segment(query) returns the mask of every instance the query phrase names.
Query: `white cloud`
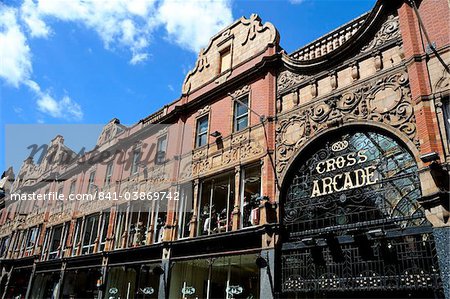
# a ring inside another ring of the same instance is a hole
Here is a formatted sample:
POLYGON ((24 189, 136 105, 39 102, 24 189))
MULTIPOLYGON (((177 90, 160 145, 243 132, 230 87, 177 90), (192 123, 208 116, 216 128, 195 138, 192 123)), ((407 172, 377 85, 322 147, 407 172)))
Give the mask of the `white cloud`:
POLYGON ((206 45, 210 37, 233 21, 230 0, 193 0, 189 1, 177 0, 60 0, 24 0, 21 9, 22 17, 30 32, 32 37, 47 37, 51 31, 47 23, 50 19, 54 19, 79 23, 96 32, 102 40, 107 49, 125 48, 130 50, 131 55, 130 64, 138 64, 148 59, 148 50, 154 30, 161 27, 166 29, 170 41, 186 49, 196 52, 206 45))
POLYGON ((37 105, 39 110, 56 118, 63 118, 69 120, 81 120, 83 117, 83 113, 80 106, 75 102, 71 100, 69 96, 65 96, 59 101, 56 100, 47 93, 43 93, 41 97, 37 101, 37 105))
POLYGON ((289 0, 290 3, 295 5, 296 4, 300 4, 304 2, 306 0, 289 0))
POLYGON ((33 0, 24 0, 20 10, 21 14, 21 19, 24 21, 28 28, 32 37, 46 37, 50 34, 50 29, 40 17, 38 12, 36 3, 33 2, 33 0))
POLYGON ((79 104, 72 100, 69 96, 65 95, 62 99, 58 101, 52 97, 49 91, 42 91, 40 87, 36 82, 31 80, 28 80, 23 83, 26 85, 33 91, 37 98, 36 102, 38 110, 55 118, 60 118, 68 120, 74 120, 78 121, 83 119, 83 112, 79 104))
POLYGON ((22 9, 25 22, 33 36, 39 36, 38 32, 42 32, 41 36, 45 36, 43 28, 49 28, 46 24, 50 19, 54 19, 79 23, 96 32, 102 40, 107 49, 123 48, 128 48, 132 54, 131 64, 144 61, 147 57, 145 51, 149 44, 152 31, 155 27, 154 20, 151 16, 155 10, 155 1, 129 0, 111 0, 107 1, 101 0, 38 0, 34 2, 31 0, 25 0, 22 9))
POLYGON ((37 98, 37 106, 39 110, 54 117, 75 120, 79 120, 83 118, 83 113, 79 104, 73 101, 67 96, 59 101, 54 100, 48 92, 43 92, 40 87, 35 81, 31 80, 32 71, 31 52, 25 35, 22 30, 18 22, 18 9, 0 5, 0 55, 1 59, 0 76, 6 83, 18 89, 22 85, 26 85, 37 98))
POLYGON ((233 21, 230 1, 210 0, 195 0, 191 1, 171 0, 164 0, 159 10, 159 17, 162 23, 164 23, 170 39, 184 48, 196 52, 202 47, 207 46, 208 39, 233 21))
POLYGON ((15 9, 0 5, 0 56, 1 60, 0 75, 7 83, 17 88, 21 82, 29 77, 32 71, 31 56, 30 50, 25 36, 21 30, 17 22, 17 10, 15 9))

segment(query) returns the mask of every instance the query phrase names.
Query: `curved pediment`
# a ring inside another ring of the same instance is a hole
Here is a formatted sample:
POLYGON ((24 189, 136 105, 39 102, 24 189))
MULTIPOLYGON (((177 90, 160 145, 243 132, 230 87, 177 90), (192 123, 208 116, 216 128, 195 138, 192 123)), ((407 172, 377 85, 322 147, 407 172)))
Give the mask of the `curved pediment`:
POLYGON ((277 45, 279 42, 279 35, 276 29, 271 23, 267 22, 263 24, 259 16, 253 13, 249 19, 243 17, 232 24, 211 38, 209 44, 206 48, 201 49, 194 68, 187 75, 183 84, 182 90, 183 94, 187 94, 207 83, 216 80, 217 84, 223 82, 220 78, 226 78, 230 76, 234 67, 263 52, 269 45, 277 45), (221 55, 226 52, 229 56, 229 65, 222 70, 221 55))
POLYGON ((308 71, 314 69, 314 71, 329 68, 331 63, 338 63, 343 61, 356 53, 366 53, 374 50, 379 46, 397 38, 400 36, 400 31, 398 17, 392 10, 392 6, 384 1, 379 0, 371 11, 355 19, 309 44, 290 54, 282 53, 282 59, 287 67, 293 70, 301 70, 308 71))

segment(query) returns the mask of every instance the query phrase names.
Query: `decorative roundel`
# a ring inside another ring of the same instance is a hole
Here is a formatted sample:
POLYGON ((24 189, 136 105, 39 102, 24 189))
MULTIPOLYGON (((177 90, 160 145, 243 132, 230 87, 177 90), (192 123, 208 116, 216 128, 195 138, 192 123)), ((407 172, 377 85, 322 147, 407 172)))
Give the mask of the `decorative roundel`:
POLYGON ((231 295, 237 295, 242 293, 243 291, 243 287, 242 287, 238 285, 235 286, 231 285, 229 287, 228 285, 226 292, 231 295))
POLYGON ((333 144, 332 144, 331 148, 333 152, 338 152, 343 150, 347 148, 349 144, 348 141, 344 140, 342 141, 338 141, 333 144))
POLYGON ((118 293, 118 289, 114 287, 109 289, 109 294, 113 294, 113 295, 118 293))
POLYGON ((190 286, 185 286, 187 287, 183 287, 182 292, 182 294, 187 295, 193 295, 195 293, 196 289, 194 287, 190 286))

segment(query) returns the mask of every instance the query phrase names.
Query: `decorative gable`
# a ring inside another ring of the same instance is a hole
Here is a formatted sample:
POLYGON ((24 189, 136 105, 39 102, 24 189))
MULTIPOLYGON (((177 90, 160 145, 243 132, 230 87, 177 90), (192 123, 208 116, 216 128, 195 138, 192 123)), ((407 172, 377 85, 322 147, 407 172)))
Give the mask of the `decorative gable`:
POLYGON ((275 27, 269 22, 262 24, 260 17, 253 13, 249 19, 243 17, 211 38, 209 45, 205 48, 201 49, 194 69, 188 73, 183 84, 182 93, 187 94, 207 83, 213 81, 219 84, 225 81, 233 73, 233 68, 253 57, 265 51, 268 46, 278 45, 279 41, 279 36, 275 27))

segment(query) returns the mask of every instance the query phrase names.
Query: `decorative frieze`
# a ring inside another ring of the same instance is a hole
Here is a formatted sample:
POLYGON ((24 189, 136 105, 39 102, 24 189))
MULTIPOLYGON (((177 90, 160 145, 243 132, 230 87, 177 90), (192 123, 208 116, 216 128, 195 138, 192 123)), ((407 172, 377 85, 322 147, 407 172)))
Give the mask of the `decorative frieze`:
POLYGON ((367 52, 391 40, 397 39, 401 36, 399 25, 399 20, 398 16, 389 15, 386 20, 370 42, 362 48, 361 52, 367 52))
POLYGON ((280 95, 284 91, 289 89, 294 86, 298 85, 310 77, 308 76, 294 73, 290 71, 287 70, 280 73, 277 80, 277 87, 278 95, 280 95))
POLYGON ((383 123, 391 127, 396 131, 404 135, 418 146, 418 141, 416 137, 416 127, 408 80, 406 72, 398 72, 347 91, 337 96, 323 100, 301 110, 294 111, 282 117, 276 127, 277 139, 277 160, 276 167, 278 173, 284 173, 286 166, 305 142, 330 126, 364 120, 383 123))

